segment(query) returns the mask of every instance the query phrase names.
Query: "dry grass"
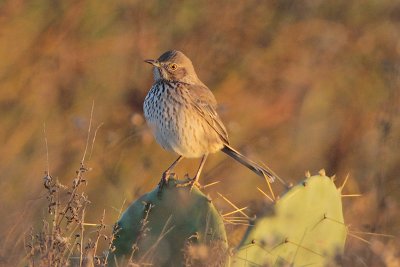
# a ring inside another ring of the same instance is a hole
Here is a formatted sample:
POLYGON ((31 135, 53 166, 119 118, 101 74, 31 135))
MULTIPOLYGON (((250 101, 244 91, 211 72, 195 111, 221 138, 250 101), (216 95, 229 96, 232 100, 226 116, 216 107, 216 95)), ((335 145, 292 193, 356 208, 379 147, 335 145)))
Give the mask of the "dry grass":
POLYGON ((57 179, 51 176, 50 171, 50 166, 48 154, 48 140, 46 134, 46 129, 44 125, 44 137, 46 149, 47 170, 43 179, 43 184, 46 191, 47 207, 47 213, 49 214, 42 219, 43 224, 40 231, 32 229, 25 238, 24 243, 26 255, 20 264, 31 266, 94 266, 107 266, 107 255, 112 247, 112 243, 114 236, 114 230, 109 236, 104 233, 106 226, 104 222, 105 218, 105 209, 99 223, 89 223, 85 221, 86 210, 90 202, 84 189, 87 183, 86 173, 91 170, 85 166, 85 160, 88 152, 89 140, 92 138, 91 155, 93 149, 98 127, 91 138, 92 121, 94 108, 94 102, 93 102, 87 136, 86 144, 80 166, 76 173, 71 186, 62 185, 57 179), (97 255, 100 238, 105 240, 109 240, 108 250, 101 255, 97 255), (94 231, 88 231, 87 227, 94 228, 94 231))
MULTIPOLYGON (((351 176, 343 194, 362 194, 362 198, 344 198, 346 221, 359 231, 395 235, 395 239, 367 235, 368 243, 349 237, 344 260, 355 266, 392 266, 399 262, 400 186, 398 175, 400 168, 400 61, 399 4, 394 1, 280 1, 248 1, 233 5, 228 1, 168 1, 168 6, 162 1, 76 1, 56 2, 48 0, 31 1, 5 0, 0 5, 0 143, 0 198, 2 223, 0 227, 0 265, 13 266, 25 256, 24 241, 33 226, 33 238, 39 232, 47 232, 47 242, 57 242, 53 216, 56 208, 64 211, 69 199, 74 198, 62 217, 63 226, 84 228, 83 244, 97 240, 97 226, 84 226, 81 220, 99 225, 112 225, 117 220, 121 204, 126 198, 129 202, 155 186, 161 172, 175 158, 156 145, 142 119, 142 101, 152 81, 150 69, 143 63, 143 59, 156 57, 168 48, 180 49, 191 57, 200 77, 214 92, 220 104, 220 113, 227 127, 233 145, 250 156, 265 162, 282 177, 298 183, 305 170, 316 171, 325 167, 328 175, 351 176), (93 129, 105 122, 98 132, 90 163, 80 167, 84 147, 91 151, 91 142, 87 143, 88 115, 93 99, 97 105, 92 120, 93 129), (80 181, 74 195, 67 195, 74 190, 73 181, 77 163, 86 183, 80 181), (47 151, 43 141, 43 123, 45 123, 50 167, 46 166, 47 151), (49 189, 43 189, 41 175, 44 170, 48 171, 46 177, 49 189), (81 168, 92 168, 89 177, 81 168), (57 205, 57 193, 61 199, 57 205), (100 224, 105 209, 106 215, 100 224)), ((263 195, 256 190, 264 183, 220 153, 211 156, 205 167, 202 183, 221 182, 207 189, 222 210, 230 211, 227 203, 216 197, 218 191, 241 207, 250 206, 252 215, 263 195)), ((176 171, 181 175, 194 172, 197 160, 186 160, 176 171)), ((100 240, 96 255, 108 250, 108 242, 100 240)), ((237 243, 239 234, 230 236, 232 245, 237 243)), ((69 241, 71 245, 78 242, 73 234, 69 241)), ((59 249, 68 249, 60 240, 59 249)), ((71 255, 80 256, 82 248, 79 253, 74 250, 71 255)))

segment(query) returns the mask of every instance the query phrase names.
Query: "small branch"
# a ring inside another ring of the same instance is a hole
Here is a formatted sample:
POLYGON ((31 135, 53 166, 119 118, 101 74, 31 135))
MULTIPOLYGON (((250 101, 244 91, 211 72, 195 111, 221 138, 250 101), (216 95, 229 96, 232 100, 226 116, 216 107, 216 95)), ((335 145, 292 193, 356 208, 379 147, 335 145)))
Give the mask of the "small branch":
POLYGON ((95 103, 93 99, 92 106, 90 116, 88 131, 86 144, 83 156, 81 161, 81 165, 84 165, 84 163, 88 147, 90 138, 91 127, 92 123, 94 108, 95 103))

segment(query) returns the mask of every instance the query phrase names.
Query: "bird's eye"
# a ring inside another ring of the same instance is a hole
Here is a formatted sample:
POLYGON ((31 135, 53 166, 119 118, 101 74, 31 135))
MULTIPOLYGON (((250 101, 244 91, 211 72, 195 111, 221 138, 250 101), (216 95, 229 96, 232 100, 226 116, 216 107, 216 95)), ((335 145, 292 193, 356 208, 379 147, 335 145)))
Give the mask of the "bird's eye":
POLYGON ((178 67, 178 65, 174 63, 171 63, 169 66, 169 68, 173 71, 175 71, 178 67))

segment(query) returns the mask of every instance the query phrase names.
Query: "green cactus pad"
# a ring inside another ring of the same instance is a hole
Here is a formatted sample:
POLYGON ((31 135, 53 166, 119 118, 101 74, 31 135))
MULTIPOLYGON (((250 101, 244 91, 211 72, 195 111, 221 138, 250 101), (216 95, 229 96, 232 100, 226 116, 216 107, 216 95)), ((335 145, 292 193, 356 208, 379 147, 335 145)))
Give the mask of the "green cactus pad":
POLYGON ((273 214, 266 215, 256 220, 248 230, 233 259, 232 266, 324 266, 333 261, 335 256, 343 252, 347 232, 344 223, 342 211, 341 195, 330 177, 317 175, 309 178, 292 188, 277 201, 273 214))
POLYGON ((108 258, 108 262, 112 265, 124 266, 130 261, 140 265, 151 264, 151 266, 181 266, 185 264, 200 266, 223 266, 227 256, 227 239, 222 218, 209 199, 195 187, 190 193, 189 187, 176 187, 180 180, 169 179, 168 185, 163 188, 162 194, 158 196, 158 188, 142 196, 128 207, 117 224, 116 237, 113 243, 113 249, 108 258))

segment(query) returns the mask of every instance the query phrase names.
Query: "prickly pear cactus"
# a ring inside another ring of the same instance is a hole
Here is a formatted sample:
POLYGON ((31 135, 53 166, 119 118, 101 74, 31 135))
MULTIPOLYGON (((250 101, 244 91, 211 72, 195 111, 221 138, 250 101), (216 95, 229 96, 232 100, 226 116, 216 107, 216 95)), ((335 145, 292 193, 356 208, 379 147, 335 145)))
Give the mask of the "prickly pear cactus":
POLYGON ((272 215, 267 215, 256 220, 254 225, 249 228, 233 259, 232 266, 325 266, 329 263, 333 263, 334 256, 343 252, 346 235, 347 231, 343 220, 341 195, 331 178, 324 175, 311 176, 303 182, 293 187, 277 201, 272 215))
POLYGON ((227 239, 222 218, 209 199, 195 187, 190 193, 188 187, 176 187, 178 180, 170 179, 168 185, 163 188, 162 194, 158 195, 158 188, 144 195, 134 202, 123 214, 117 225, 112 251, 108 257, 108 263, 113 266, 125 266, 132 262, 141 265, 162 266, 224 266, 227 255, 227 239))

